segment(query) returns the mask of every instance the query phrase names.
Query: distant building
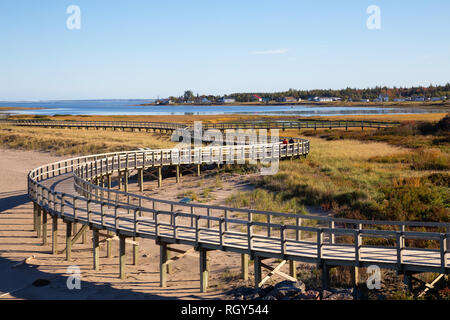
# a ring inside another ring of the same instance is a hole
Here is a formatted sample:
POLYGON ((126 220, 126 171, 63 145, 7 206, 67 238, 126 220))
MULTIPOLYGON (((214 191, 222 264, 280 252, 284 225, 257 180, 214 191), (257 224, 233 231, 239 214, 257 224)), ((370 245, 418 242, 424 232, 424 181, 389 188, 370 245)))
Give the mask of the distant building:
POLYGON ((208 104, 212 102, 207 98, 205 97, 201 99, 201 103, 204 104, 208 104))
POLYGON ((392 101, 397 102, 404 102, 407 100, 404 98, 396 98, 392 101))
POLYGON ((160 99, 162 100, 158 100, 157 99, 156 104, 163 105, 173 104, 174 102, 170 99, 160 99))
POLYGON ((443 101, 447 99, 447 97, 445 96, 441 96, 443 97, 433 97, 432 96, 431 101, 443 101))
POLYGON ((423 96, 415 96, 417 97, 413 97, 413 101, 416 101, 421 102, 425 101, 425 97, 423 96))
POLYGON ((282 101, 285 102, 291 103, 296 102, 297 102, 297 99, 293 97, 283 97, 282 101))
POLYGON ((225 104, 230 103, 234 103, 237 101, 233 98, 224 97, 220 98, 218 100, 219 103, 223 103, 225 104))
POLYGON ((256 101, 261 102, 263 101, 261 97, 257 95, 253 95, 252 97, 252 101, 256 101))
POLYGON ((381 102, 388 102, 389 100, 389 96, 386 94, 380 94, 378 98, 381 102))
POLYGON ((313 101, 320 102, 328 102, 335 101, 334 99, 336 98, 328 97, 315 97, 314 96, 313 101))
POLYGON ((368 99, 361 99, 360 102, 370 102, 370 100, 368 99))

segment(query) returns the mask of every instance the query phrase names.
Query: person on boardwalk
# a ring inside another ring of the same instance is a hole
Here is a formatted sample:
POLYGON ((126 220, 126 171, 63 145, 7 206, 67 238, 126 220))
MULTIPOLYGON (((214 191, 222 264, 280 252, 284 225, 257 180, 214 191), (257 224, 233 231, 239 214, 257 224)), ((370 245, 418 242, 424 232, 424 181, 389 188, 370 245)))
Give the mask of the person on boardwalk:
POLYGON ((291 137, 289 140, 289 147, 292 152, 294 151, 294 139, 291 137))
POLYGON ((288 142, 286 138, 284 138, 282 142, 283 146, 282 145, 282 150, 287 151, 287 148, 288 142))

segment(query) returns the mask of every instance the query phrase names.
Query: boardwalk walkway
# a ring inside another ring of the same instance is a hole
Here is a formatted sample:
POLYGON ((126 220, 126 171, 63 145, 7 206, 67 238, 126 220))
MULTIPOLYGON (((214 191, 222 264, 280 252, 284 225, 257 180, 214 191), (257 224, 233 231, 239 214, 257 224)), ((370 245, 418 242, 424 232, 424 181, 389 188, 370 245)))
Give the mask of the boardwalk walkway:
POLYGON ((170 168, 176 171, 176 181, 180 180, 180 170, 184 168, 200 175, 202 165, 214 163, 218 165, 257 162, 267 163, 295 157, 307 156, 309 152, 309 140, 298 139, 287 145, 278 142, 261 144, 203 147, 191 149, 141 150, 78 157, 42 166, 31 171, 28 176, 28 192, 34 203, 35 230, 47 241, 47 218, 51 217, 54 253, 58 252, 57 233, 58 218, 67 223, 66 256, 70 260, 71 245, 81 233, 72 238, 72 223, 84 225, 80 233, 92 228, 94 243, 93 252, 95 269, 99 264, 98 250, 100 236, 111 237, 115 235, 120 238, 120 277, 125 277, 125 241, 131 241, 136 248, 139 238, 154 239, 161 249, 160 263, 161 287, 166 285, 167 265, 175 260, 168 258, 168 250, 184 254, 170 245, 182 244, 191 246, 200 253, 200 291, 207 291, 208 270, 206 260, 208 250, 230 251, 242 254, 242 264, 243 274, 248 276, 248 257, 254 261, 255 275, 255 286, 261 286, 267 278, 262 276, 262 267, 268 268, 261 260, 268 258, 281 259, 282 263, 290 262, 293 271, 286 278, 295 279, 295 261, 315 263, 321 268, 325 286, 327 282, 329 268, 335 266, 353 266, 356 276, 358 268, 374 265, 384 268, 394 269, 408 277, 417 272, 435 272, 448 275, 450 259, 448 252, 450 234, 450 223, 381 221, 367 221, 254 210, 169 201, 128 192, 129 176, 137 172, 139 186, 142 191, 144 171, 153 175, 161 186, 163 178, 163 168, 170 168), (415 243, 425 240, 433 244, 430 249, 419 248, 415 243), (106 236, 101 230, 109 231, 106 236), (117 187, 112 184, 117 180, 117 187))

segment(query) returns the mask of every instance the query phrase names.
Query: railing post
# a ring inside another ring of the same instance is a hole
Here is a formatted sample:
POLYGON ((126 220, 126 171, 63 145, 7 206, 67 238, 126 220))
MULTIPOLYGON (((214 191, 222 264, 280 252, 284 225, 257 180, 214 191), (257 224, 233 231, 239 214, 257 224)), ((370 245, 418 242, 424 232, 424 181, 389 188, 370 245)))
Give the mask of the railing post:
POLYGON ((361 251, 361 237, 360 235, 361 231, 359 228, 354 232, 354 236, 355 254, 355 262, 356 266, 359 266, 359 263, 361 251))
POLYGON ((402 231, 398 231, 396 232, 397 244, 397 266, 400 271, 402 269, 403 259, 402 254, 404 247, 404 236, 402 231))
POLYGON ((118 210, 119 206, 117 205, 115 205, 114 208, 114 220, 115 228, 117 231, 119 227, 118 218, 118 210))
POLYGON ((73 214, 74 222, 76 222, 77 216, 76 200, 79 199, 75 196, 73 199, 73 205, 72 203, 73 209, 73 214))
POLYGON ((220 236, 219 240, 219 244, 222 250, 224 241, 224 238, 223 240, 224 232, 224 226, 223 228, 225 220, 224 218, 220 218, 219 223, 219 232, 220 236))
POLYGON ((320 264, 322 259, 322 255, 323 237, 323 228, 318 228, 317 231, 317 257, 320 264))
POLYGON ((177 228, 176 223, 177 213, 172 211, 173 223, 173 234, 175 240, 177 237, 177 228))
POLYGON ((281 253, 282 259, 285 260, 286 248, 286 225, 282 225, 280 231, 280 235, 281 253))
POLYGON ((335 244, 335 235, 333 231, 334 231, 335 225, 335 221, 333 220, 332 219, 329 223, 330 232, 329 236, 330 238, 329 240, 330 244, 335 244))
POLYGON ((253 222, 249 221, 247 223, 247 227, 248 245, 248 250, 250 256, 251 254, 252 248, 253 230, 253 222))
POLYGON ((447 234, 444 233, 440 235, 440 248, 441 268, 441 274, 445 274, 446 267, 447 261, 448 252, 447 241, 447 234))
POLYGON ((199 222, 200 216, 196 215, 198 216, 195 216, 195 232, 196 246, 198 246, 199 245, 200 237, 199 222))
POLYGON ((210 221, 209 217, 211 217, 211 208, 207 208, 209 209, 206 209, 206 213, 208 217, 208 222, 207 221, 208 229, 211 228, 211 219, 210 221))
POLYGON ((87 217, 88 223, 91 223, 91 200, 89 200, 91 199, 87 200, 87 217))

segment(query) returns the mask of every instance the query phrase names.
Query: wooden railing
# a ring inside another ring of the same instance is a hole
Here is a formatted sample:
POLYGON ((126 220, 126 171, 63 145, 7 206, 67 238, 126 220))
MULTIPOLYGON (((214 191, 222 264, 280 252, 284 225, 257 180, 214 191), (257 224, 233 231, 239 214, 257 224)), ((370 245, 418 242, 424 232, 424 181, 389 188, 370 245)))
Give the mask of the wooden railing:
POLYGON ((121 121, 83 121, 61 120, 1 120, 0 123, 23 126, 34 126, 67 127, 88 127, 129 128, 156 129, 167 129, 171 130, 180 129, 186 128, 186 125, 178 123, 152 122, 143 122, 121 121))
POLYGON ((309 141, 302 140, 290 145, 274 144, 209 147, 181 150, 172 149, 162 150, 144 150, 94 155, 70 159, 46 165, 32 170, 28 176, 28 189, 31 199, 52 214, 100 229, 107 229, 127 236, 157 239, 164 242, 189 244, 196 247, 247 253, 253 256, 269 257, 318 263, 319 264, 365 266, 374 264, 403 271, 429 271, 448 274, 450 223, 357 220, 266 211, 170 201, 104 187, 98 183, 102 177, 110 176, 119 170, 131 171, 157 167, 218 162, 226 163, 231 158, 236 163, 304 155, 309 152, 309 141), (73 177, 73 192, 67 193, 57 192, 50 186, 67 174, 73 177), (407 240, 428 240, 434 243, 434 249, 426 249, 407 246, 407 240), (367 240, 379 239, 388 242, 382 245, 369 245, 367 240), (345 242, 344 238, 351 238, 353 242, 345 242))
MULTIPOLYGON (((211 129, 217 129, 221 130, 232 129, 280 129, 284 130, 289 129, 319 129, 324 128, 328 129, 339 128, 377 128, 377 129, 389 127, 398 126, 398 122, 392 122, 345 120, 330 121, 324 120, 299 120, 297 121, 249 121, 241 122, 213 123, 203 122, 202 126, 204 130, 211 129)), ((180 123, 148 122, 118 121, 83 121, 61 120, 0 120, 0 123, 23 126, 58 127, 119 128, 147 129, 170 130, 182 129, 187 128, 191 130, 193 126, 180 123)))

